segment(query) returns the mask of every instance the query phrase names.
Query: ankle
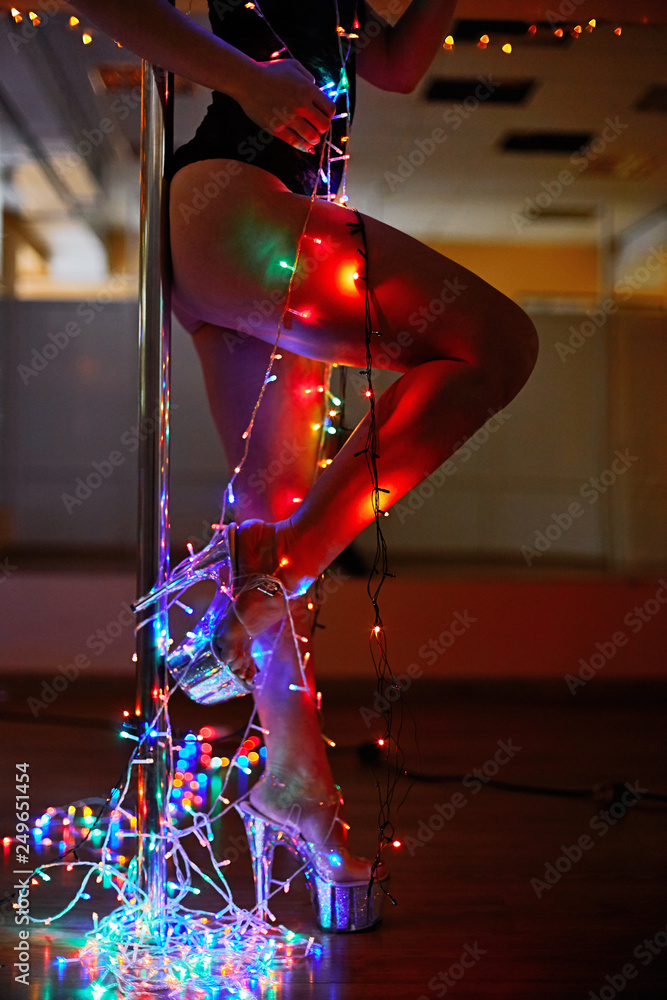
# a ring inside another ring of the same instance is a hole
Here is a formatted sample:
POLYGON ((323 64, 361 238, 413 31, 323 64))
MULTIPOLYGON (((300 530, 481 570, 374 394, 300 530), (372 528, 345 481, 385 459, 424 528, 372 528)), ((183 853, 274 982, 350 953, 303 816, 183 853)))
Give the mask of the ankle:
POLYGON ((312 559, 304 558, 297 534, 290 518, 275 523, 275 542, 278 561, 278 568, 276 575, 284 584, 289 593, 296 594, 303 594, 314 581, 319 573, 319 567, 313 563, 312 559))
POLYGON ((335 843, 342 846, 346 844, 348 827, 342 814, 342 801, 339 789, 331 783, 309 775, 289 774, 284 782, 274 774, 266 772, 250 793, 250 801, 271 819, 282 824, 293 826, 308 840, 320 843, 335 843))

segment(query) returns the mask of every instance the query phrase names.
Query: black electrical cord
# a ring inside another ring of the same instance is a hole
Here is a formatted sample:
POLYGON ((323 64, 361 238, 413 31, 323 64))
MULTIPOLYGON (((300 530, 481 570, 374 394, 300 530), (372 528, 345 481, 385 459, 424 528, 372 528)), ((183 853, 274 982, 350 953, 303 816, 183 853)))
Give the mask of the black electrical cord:
MULTIPOLYGON (((620 800, 627 787, 624 782, 614 781, 600 782, 589 788, 564 788, 503 781, 484 776, 483 785, 515 793, 570 798, 591 799, 596 802, 611 803, 620 800)), ((415 783, 443 784, 460 783, 472 774, 461 774, 414 772, 406 769, 403 776, 415 783)), ((382 749, 375 743, 364 743, 354 748, 338 748, 351 750, 355 749, 361 761, 366 765, 377 765, 382 757, 382 749)), ((642 800, 667 803, 667 796, 659 793, 646 792, 641 795, 642 800)))
MULTIPOLYGON (((484 786, 515 793, 570 798, 589 798, 597 801, 614 802, 626 789, 626 784, 616 781, 605 781, 588 788, 565 788, 510 782, 484 777, 484 786)), ((101 729, 118 732, 118 723, 104 719, 52 714, 43 718, 35 718, 24 713, 0 711, 0 721, 47 724, 58 726, 76 726, 101 729)), ((336 754, 354 751, 365 766, 376 766, 381 764, 383 755, 381 748, 375 743, 365 743, 347 746, 337 745, 332 752, 336 754)), ((468 774, 415 772, 404 768, 402 776, 415 783, 434 784, 461 783, 468 774)), ((246 728, 242 727, 235 731, 209 740, 212 744, 233 742, 245 733, 246 728)), ((667 803, 667 794, 648 792, 642 794, 642 800, 667 803)), ((182 740, 185 736, 174 732, 174 741, 182 740)))

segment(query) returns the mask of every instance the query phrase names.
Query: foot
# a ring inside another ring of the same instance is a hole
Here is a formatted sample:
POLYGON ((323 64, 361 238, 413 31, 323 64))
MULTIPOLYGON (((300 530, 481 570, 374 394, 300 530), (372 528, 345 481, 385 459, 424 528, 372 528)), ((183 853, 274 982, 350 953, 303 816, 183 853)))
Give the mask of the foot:
POLYGON ((280 781, 274 776, 265 774, 251 791, 249 797, 251 805, 269 819, 304 838, 317 853, 322 853, 322 862, 335 882, 370 880, 371 862, 351 854, 348 847, 348 824, 344 821, 342 800, 337 789, 313 778, 292 779, 289 785, 280 781))
POLYGON ((234 558, 232 586, 234 594, 236 616, 243 626, 248 636, 254 638, 282 620, 286 614, 288 598, 303 593, 315 579, 297 571, 289 554, 288 529, 281 524, 268 523, 258 520, 246 520, 236 527, 234 542, 234 558))
POLYGON ((253 681, 258 669, 249 652, 247 632, 234 616, 233 603, 225 590, 219 589, 203 617, 167 655, 167 667, 172 677, 187 695, 196 701, 207 704, 222 702, 251 692, 254 688, 253 681))
POLYGON ((248 633, 234 613, 226 620, 223 632, 214 635, 211 641, 211 648, 220 661, 228 664, 231 671, 248 685, 252 685, 258 669, 252 657, 248 633))

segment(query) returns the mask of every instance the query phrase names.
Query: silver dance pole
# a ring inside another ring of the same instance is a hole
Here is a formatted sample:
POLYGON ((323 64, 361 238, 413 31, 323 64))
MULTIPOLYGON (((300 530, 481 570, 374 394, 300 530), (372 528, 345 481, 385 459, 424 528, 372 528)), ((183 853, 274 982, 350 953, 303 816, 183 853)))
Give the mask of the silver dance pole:
MULTIPOLYGON (((138 521, 138 595, 147 594, 156 583, 164 582, 169 572, 168 465, 169 420, 170 302, 168 235, 168 186, 165 176, 165 160, 172 147, 172 76, 144 61, 142 67, 141 144, 141 225, 139 310, 140 422, 138 521)), ((137 631, 136 718, 142 737, 141 757, 152 762, 138 765, 137 832, 138 836, 137 873, 138 884, 146 893, 151 917, 156 918, 164 912, 167 881, 164 832, 168 806, 167 796, 169 759, 163 712, 166 683, 166 640, 168 633, 165 598, 140 612, 138 623, 154 615, 154 619, 137 631)))

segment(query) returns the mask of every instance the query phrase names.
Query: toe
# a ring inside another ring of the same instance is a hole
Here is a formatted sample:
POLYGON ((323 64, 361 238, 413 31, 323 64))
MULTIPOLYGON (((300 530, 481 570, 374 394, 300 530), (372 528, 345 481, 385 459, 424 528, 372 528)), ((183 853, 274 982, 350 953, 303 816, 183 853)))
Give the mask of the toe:
POLYGON ((236 616, 232 615, 228 620, 224 632, 214 638, 214 646, 216 654, 221 661, 227 663, 231 671, 248 683, 252 681, 258 671, 250 650, 250 639, 245 629, 236 616))

